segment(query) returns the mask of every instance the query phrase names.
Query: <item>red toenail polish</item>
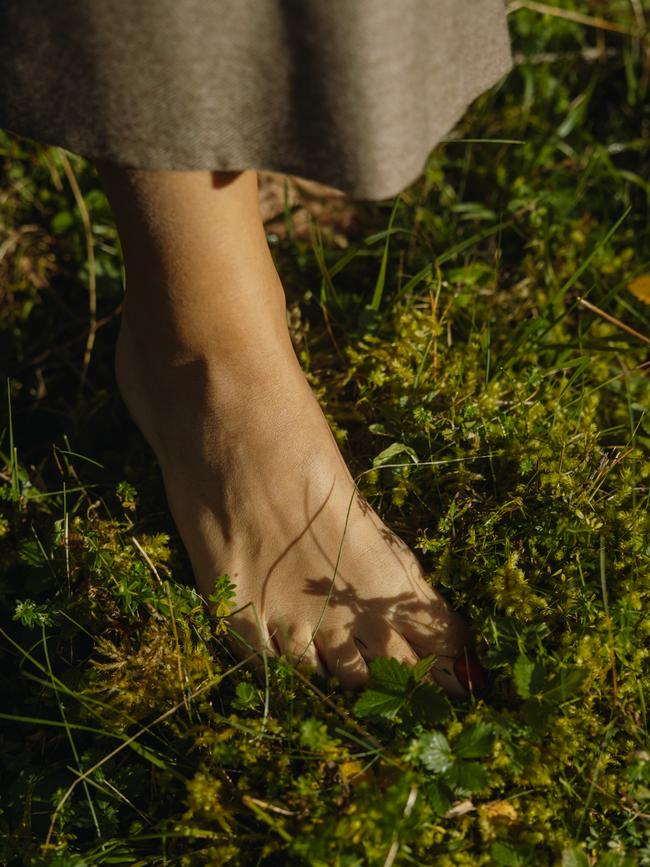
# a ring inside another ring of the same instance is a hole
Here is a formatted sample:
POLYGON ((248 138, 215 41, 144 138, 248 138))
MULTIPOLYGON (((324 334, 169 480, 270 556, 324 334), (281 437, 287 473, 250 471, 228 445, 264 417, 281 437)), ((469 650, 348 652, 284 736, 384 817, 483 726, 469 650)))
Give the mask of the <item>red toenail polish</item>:
POLYGON ((475 654, 470 651, 465 651, 461 656, 457 657, 454 663, 454 672, 459 682, 468 692, 472 692, 478 694, 482 692, 485 686, 485 672, 475 654))

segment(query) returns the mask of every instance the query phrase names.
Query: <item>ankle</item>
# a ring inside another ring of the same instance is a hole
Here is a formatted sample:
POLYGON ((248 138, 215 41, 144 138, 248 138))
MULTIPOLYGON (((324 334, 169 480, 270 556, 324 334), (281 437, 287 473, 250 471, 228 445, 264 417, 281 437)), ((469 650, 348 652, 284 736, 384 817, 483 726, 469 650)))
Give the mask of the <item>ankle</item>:
POLYGON ((154 293, 130 286, 126 293, 122 318, 122 330, 128 338, 133 352, 160 365, 176 365, 196 361, 211 361, 227 365, 233 363, 242 364, 261 355, 291 352, 291 343, 287 323, 284 291, 276 274, 275 281, 243 280, 240 289, 231 285, 226 292, 217 283, 211 293, 203 293, 203 297, 195 298, 189 290, 177 298, 162 289, 154 299, 154 293))
POLYGON ((152 405, 171 402, 179 406, 191 403, 215 410, 220 406, 225 413, 246 415, 246 405, 263 404, 275 393, 281 401, 283 394, 294 394, 296 387, 309 390, 292 346, 284 314, 281 327, 273 328, 265 323, 236 337, 231 333, 226 336, 219 327, 195 340, 187 334, 170 336, 157 322, 152 328, 137 317, 133 318, 124 310, 116 348, 115 365, 117 384, 127 404, 152 405))

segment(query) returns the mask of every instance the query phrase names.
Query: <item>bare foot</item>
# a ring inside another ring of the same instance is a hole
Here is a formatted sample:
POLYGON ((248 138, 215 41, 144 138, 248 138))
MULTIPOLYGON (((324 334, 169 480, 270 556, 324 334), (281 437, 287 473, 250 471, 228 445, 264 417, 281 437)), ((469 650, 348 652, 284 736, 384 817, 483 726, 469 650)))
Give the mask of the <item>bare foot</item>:
POLYGON ((325 419, 295 356, 287 327, 284 293, 260 222, 255 173, 220 175, 203 172, 150 172, 106 166, 101 171, 117 220, 126 260, 127 292, 116 358, 117 382, 129 411, 154 450, 161 467, 170 508, 193 565, 199 590, 206 599, 213 591, 215 579, 225 572, 237 587, 237 609, 229 623, 243 639, 239 653, 251 653, 244 645, 288 656, 325 674, 336 675, 344 687, 358 687, 368 680, 368 661, 384 655, 412 663, 428 653, 437 655, 433 676, 450 693, 465 694, 453 670, 467 643, 465 624, 426 582, 416 557, 359 495, 325 419))

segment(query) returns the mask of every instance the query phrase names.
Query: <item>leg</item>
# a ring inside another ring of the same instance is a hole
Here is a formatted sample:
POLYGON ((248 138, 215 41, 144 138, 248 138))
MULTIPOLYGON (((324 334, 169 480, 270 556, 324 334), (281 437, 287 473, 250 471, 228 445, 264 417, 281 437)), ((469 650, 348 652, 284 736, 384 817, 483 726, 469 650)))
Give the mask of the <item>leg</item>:
POLYGON ((271 257, 259 213, 256 172, 234 173, 143 171, 99 165, 120 234, 126 265, 126 297, 116 359, 117 380, 125 401, 160 462, 171 511, 190 556, 200 592, 207 598, 218 575, 226 572, 237 587, 237 606, 254 603, 231 617, 232 626, 256 647, 264 645, 338 676, 344 686, 360 685, 367 679, 367 662, 377 656, 394 656, 410 663, 429 652, 439 654, 435 676, 448 691, 463 693, 451 671, 467 639, 460 619, 424 580, 416 557, 359 497, 322 412, 299 366, 287 328, 283 289, 271 257))

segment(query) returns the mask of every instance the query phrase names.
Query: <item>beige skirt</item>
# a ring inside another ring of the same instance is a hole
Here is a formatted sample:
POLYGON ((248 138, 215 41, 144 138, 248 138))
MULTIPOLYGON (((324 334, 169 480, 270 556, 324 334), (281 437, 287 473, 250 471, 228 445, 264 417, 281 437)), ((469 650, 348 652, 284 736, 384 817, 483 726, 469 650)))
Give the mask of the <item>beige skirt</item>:
POLYGON ((473 99, 497 82, 512 66, 503 0, 64 0, 3 0, 0 31, 0 127, 26 137, 65 148, 83 156, 137 168, 237 170, 255 168, 290 173, 339 188, 355 198, 380 199, 394 195, 418 177, 433 146, 450 131, 473 99))

